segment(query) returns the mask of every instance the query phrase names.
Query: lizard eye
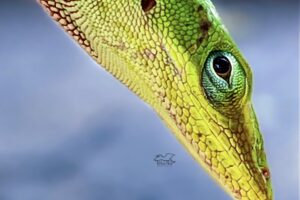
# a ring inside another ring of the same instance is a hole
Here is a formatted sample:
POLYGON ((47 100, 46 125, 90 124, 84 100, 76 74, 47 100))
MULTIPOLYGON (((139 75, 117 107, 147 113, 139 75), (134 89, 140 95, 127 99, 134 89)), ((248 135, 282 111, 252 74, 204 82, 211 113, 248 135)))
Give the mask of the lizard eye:
POLYGON ((219 83, 230 85, 232 77, 236 68, 239 68, 239 64, 235 57, 230 53, 229 52, 217 51, 212 51, 214 52, 210 53, 206 61, 204 69, 207 73, 213 82, 218 81, 219 83))
POLYGON ((221 111, 227 113, 236 110, 232 108, 239 107, 239 101, 243 98, 246 91, 247 81, 246 75, 242 65, 240 63, 232 53, 224 51, 212 51, 208 56, 204 65, 202 76, 202 85, 206 96, 215 107, 219 107, 221 111))
POLYGON ((213 68, 217 75, 226 80, 227 79, 229 78, 231 70, 231 64, 227 57, 223 56, 218 56, 214 58, 213 61, 212 66, 213 64, 213 68))

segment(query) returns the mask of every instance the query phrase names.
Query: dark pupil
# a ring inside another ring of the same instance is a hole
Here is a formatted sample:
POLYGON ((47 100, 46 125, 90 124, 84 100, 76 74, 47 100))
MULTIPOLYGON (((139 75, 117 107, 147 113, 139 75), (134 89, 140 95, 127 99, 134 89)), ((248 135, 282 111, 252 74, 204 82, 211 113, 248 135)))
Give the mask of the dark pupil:
POLYGON ((213 61, 213 67, 216 73, 221 76, 223 75, 227 75, 230 71, 231 69, 231 65, 230 61, 225 57, 223 56, 220 56, 216 57, 213 61))

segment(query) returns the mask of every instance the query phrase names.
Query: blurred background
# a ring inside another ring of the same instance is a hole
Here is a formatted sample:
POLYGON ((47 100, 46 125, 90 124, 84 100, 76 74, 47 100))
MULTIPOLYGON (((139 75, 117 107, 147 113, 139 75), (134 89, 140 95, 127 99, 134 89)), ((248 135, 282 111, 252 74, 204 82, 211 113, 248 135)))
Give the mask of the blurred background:
MULTIPOLYGON (((152 110, 109 74, 103 70, 48 17, 34 0, 1 0, 0 7, 0 144, 0 200, 97 200, 105 199, 114 200, 164 200, 201 199, 205 200, 230 199, 223 191, 186 152, 152 110), (175 153, 175 164, 170 167, 157 167, 153 160, 156 154, 175 153)), ((298 1, 264 0, 241 1, 235 0, 214 0, 216 7, 235 40, 251 65, 254 73, 254 88, 253 99, 255 108, 265 140, 265 145, 272 174, 275 200, 294 200, 298 199, 298 60, 298 34, 299 28, 298 1)))

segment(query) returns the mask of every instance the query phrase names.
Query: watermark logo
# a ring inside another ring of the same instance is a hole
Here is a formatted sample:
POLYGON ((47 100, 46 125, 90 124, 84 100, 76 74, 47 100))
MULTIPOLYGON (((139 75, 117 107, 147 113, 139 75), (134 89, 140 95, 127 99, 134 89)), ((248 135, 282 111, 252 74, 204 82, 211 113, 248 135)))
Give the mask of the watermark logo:
POLYGON ((157 166, 172 166, 176 161, 174 159, 175 154, 171 153, 166 153, 165 155, 159 154, 155 156, 154 161, 156 162, 157 166))

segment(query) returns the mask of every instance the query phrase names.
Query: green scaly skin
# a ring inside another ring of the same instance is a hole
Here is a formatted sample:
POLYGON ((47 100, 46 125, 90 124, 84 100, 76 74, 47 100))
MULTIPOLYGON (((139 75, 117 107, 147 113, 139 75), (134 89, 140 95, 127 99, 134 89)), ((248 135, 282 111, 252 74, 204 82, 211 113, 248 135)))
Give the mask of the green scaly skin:
POLYGON ((217 14, 215 9, 210 0, 63 0, 40 0, 41 4, 57 22, 102 66, 146 102, 151 105, 187 150, 228 193, 235 199, 264 200, 272 200, 270 177, 263 145, 263 141, 251 103, 252 74, 249 66, 232 40, 217 14), (219 74, 213 68, 213 60, 219 56, 226 57, 231 64, 231 71, 225 75, 219 74))

